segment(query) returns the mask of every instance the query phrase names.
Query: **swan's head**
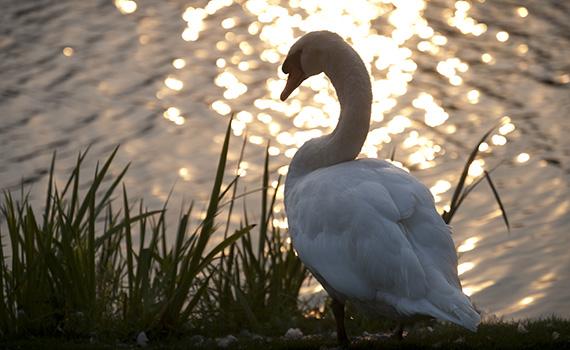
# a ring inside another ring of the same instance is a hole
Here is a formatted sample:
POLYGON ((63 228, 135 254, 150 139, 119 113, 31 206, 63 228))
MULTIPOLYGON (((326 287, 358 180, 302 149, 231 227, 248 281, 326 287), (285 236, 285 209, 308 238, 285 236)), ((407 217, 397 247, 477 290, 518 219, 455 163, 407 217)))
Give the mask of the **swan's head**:
POLYGON ((284 102, 290 94, 306 79, 311 76, 319 74, 324 71, 330 53, 338 46, 346 45, 343 39, 338 35, 329 31, 318 31, 308 33, 299 39, 291 48, 282 66, 282 71, 289 76, 285 87, 280 97, 284 102))

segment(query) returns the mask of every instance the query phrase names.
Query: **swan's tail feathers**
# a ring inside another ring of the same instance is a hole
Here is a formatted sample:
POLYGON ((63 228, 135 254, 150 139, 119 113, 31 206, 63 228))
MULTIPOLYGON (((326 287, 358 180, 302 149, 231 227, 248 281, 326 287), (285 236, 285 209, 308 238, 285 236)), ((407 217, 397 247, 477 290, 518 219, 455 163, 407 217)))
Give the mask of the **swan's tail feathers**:
POLYGON ((476 332, 481 319, 480 314, 474 310, 473 306, 468 302, 455 305, 452 311, 444 311, 435 307, 438 311, 432 310, 431 315, 442 320, 448 321, 454 323, 467 329, 473 332, 476 332))
MULTIPOLYGON (((461 297, 451 304, 449 302, 437 304, 431 301, 424 299, 415 303, 408 303, 404 302, 396 303, 396 307, 399 312, 406 315, 422 314, 431 316, 435 318, 457 324, 471 331, 476 332, 481 320, 481 316, 474 308, 470 301, 465 295, 461 294, 461 297)), ((449 298, 444 300, 448 302, 449 298)))
POLYGON ((452 321, 457 324, 473 332, 476 332, 479 324, 480 324, 481 318, 480 314, 470 305, 461 305, 452 312, 454 316, 452 321))

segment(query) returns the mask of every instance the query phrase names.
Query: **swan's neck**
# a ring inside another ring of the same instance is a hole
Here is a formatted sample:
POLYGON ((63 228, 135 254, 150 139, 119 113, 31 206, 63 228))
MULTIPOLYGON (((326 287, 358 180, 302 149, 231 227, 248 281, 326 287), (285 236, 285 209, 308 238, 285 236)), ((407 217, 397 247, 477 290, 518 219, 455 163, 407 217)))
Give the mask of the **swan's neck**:
POLYGON ((345 44, 332 53, 324 70, 325 74, 329 77, 336 91, 341 107, 341 111, 337 126, 331 134, 308 141, 297 152, 290 165, 287 181, 289 187, 299 178, 315 170, 343 162, 353 160, 358 156, 369 130, 372 95, 369 75, 364 64, 356 52, 349 45, 345 44))

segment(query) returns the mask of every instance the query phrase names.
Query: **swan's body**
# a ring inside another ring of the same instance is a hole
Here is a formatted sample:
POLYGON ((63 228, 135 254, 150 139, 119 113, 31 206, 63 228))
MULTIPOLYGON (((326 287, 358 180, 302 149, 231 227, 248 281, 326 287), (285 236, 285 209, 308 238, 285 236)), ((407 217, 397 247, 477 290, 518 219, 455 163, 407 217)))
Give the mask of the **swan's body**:
POLYGON ((344 324, 338 319, 344 317, 344 302, 349 301, 369 313, 405 320, 426 316, 450 321, 475 331, 481 318, 462 291, 457 272, 457 257, 449 228, 435 210, 432 196, 425 186, 409 174, 385 161, 370 159, 355 160, 368 133, 372 95, 368 73, 358 54, 337 35, 329 32, 314 32, 306 35, 293 46, 283 66, 284 72, 289 74, 289 80, 282 96, 283 101, 306 77, 323 72, 332 80, 341 104, 341 113, 337 127, 332 134, 308 141, 297 152, 290 165, 285 187, 285 204, 293 244, 300 258, 323 286, 336 303, 335 315, 340 332, 344 333, 344 324))
POLYGON ((341 163, 314 171, 301 179, 287 191, 287 213, 294 246, 303 262, 322 284, 332 297, 343 302, 349 300, 361 309, 396 319, 412 318, 419 315, 426 315, 453 322, 475 331, 479 317, 463 294, 457 275, 457 258, 448 227, 434 209, 432 196, 428 190, 412 176, 387 162, 373 159, 362 159, 341 163))

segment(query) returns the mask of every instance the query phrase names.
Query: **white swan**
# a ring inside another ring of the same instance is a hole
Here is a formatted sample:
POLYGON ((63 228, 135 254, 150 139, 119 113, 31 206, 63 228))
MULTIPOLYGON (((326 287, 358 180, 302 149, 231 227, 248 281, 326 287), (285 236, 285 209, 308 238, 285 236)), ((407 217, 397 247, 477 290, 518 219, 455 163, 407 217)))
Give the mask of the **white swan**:
POLYGON ((337 336, 340 343, 348 342, 344 326, 344 303, 350 300, 359 310, 404 321, 426 316, 450 321, 475 332, 480 321, 480 316, 462 291, 457 272, 457 257, 449 228, 436 211, 432 197, 427 188, 411 175, 385 161, 374 159, 355 159, 359 153, 369 130, 372 95, 369 75, 364 64, 358 55, 340 36, 328 31, 307 33, 292 46, 281 69, 289 76, 281 97, 283 101, 308 77, 323 72, 331 79, 342 107, 337 127, 331 134, 309 140, 297 152, 291 162, 285 185, 285 205, 293 244, 300 258, 333 299, 333 310, 337 323, 337 336))

